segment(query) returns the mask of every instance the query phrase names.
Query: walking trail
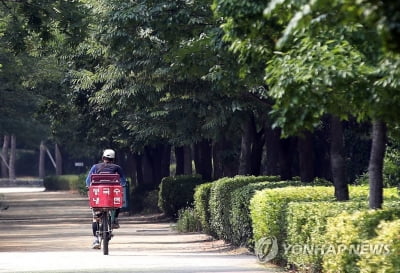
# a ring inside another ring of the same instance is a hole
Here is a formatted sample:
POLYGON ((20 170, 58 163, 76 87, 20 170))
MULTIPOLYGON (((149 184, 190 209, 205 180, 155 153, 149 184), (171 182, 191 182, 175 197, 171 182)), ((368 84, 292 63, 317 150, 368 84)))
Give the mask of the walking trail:
POLYGON ((283 270, 273 265, 259 263, 253 254, 242 248, 233 248, 220 240, 214 240, 210 236, 200 233, 180 233, 174 230, 172 222, 162 221, 159 215, 145 216, 132 216, 121 214, 120 219, 121 228, 114 231, 114 236, 110 243, 108 256, 104 256, 101 251, 91 249, 92 238, 91 231, 91 214, 86 197, 70 192, 46 192, 39 188, 22 189, 0 188, 0 216, 0 272, 154 272, 194 272, 198 273, 207 272, 243 272, 262 273, 283 272, 283 270))

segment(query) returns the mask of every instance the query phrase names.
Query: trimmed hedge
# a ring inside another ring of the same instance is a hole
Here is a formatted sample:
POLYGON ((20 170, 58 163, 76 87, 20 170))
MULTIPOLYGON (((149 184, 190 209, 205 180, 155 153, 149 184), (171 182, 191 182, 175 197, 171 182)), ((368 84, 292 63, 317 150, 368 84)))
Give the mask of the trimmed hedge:
POLYGON ((56 191, 75 190, 79 190, 79 192, 81 188, 81 184, 85 184, 85 181, 80 181, 82 180, 82 176, 74 175, 61 175, 57 176, 46 176, 43 181, 44 186, 46 190, 51 191, 56 191))
POLYGON ((254 249, 254 245, 252 223, 250 215, 250 200, 256 191, 265 189, 280 188, 291 186, 330 186, 333 184, 325 179, 317 178, 311 183, 303 184, 300 180, 284 181, 279 181, 277 177, 266 177, 270 181, 250 184, 235 190, 232 195, 231 202, 230 223, 232 227, 233 231, 229 242, 236 246, 244 246, 250 249, 254 249))
POLYGON ((199 219, 201 226, 202 231, 209 235, 216 236, 215 232, 213 232, 213 231, 210 224, 211 218, 209 207, 210 194, 212 185, 211 181, 210 183, 206 183, 199 185, 195 188, 194 199, 194 207, 195 213, 199 219))
POLYGON ((258 176, 260 177, 250 176, 236 176, 232 178, 222 178, 218 180, 213 182, 211 189, 210 198, 210 211, 211 219, 210 224, 212 231, 216 234, 218 239, 223 239, 227 241, 231 238, 232 232, 232 228, 230 224, 231 198, 233 191, 246 185, 252 183, 275 180, 279 180, 279 177, 258 176))
POLYGON ((368 208, 368 202, 323 202, 293 202, 289 203, 287 213, 287 221, 288 225, 287 230, 287 244, 285 250, 284 257, 290 265, 294 266, 299 272, 320 272, 322 268, 322 263, 323 255, 322 250, 325 243, 324 236, 326 232, 327 218, 341 214, 343 211, 352 212, 359 210, 364 210, 368 208))
MULTIPOLYGON (((287 244, 287 227, 288 225, 287 210, 289 202, 331 201, 335 201, 334 196, 334 187, 312 186, 305 186, 303 187, 289 187, 281 189, 266 189, 255 194, 250 203, 250 211, 253 224, 254 240, 256 242, 262 238, 268 238, 275 237, 280 244, 278 256, 272 261, 278 263, 286 263, 284 252, 287 244)), ((350 196, 352 201, 363 201, 367 202, 369 190, 367 186, 349 186, 350 196)), ((384 190, 385 200, 398 200, 398 192, 393 188, 384 190)))
POLYGON ((399 202, 386 203, 386 208, 379 210, 370 210, 357 212, 352 214, 344 213, 336 217, 328 218, 327 230, 325 238, 325 243, 330 246, 335 250, 325 254, 323 261, 323 271, 329 273, 355 273, 364 272, 364 270, 361 271, 358 263, 360 260, 360 255, 364 250, 363 246, 372 247, 367 243, 373 238, 378 236, 377 232, 377 228, 382 221, 391 221, 400 219, 400 215, 399 202))
POLYGON ((376 251, 369 251, 361 254, 359 262, 357 264, 359 268, 361 268, 363 273, 396 273, 400 272, 400 235, 400 219, 389 222, 381 222, 376 231, 378 236, 368 241, 367 244, 373 246, 376 251))
POLYGON ((179 210, 189 206, 193 206, 193 200, 194 190, 196 186, 202 183, 202 179, 200 175, 180 175, 173 177, 164 177, 161 182, 159 186, 159 192, 158 205, 161 210, 164 214, 168 216, 177 218, 179 210))
POLYGON ((293 201, 334 201, 334 187, 314 186, 305 186, 303 187, 289 187, 278 189, 267 189, 257 192, 251 200, 250 203, 250 213, 253 225, 254 238, 255 242, 263 238, 275 238, 279 244, 279 248, 278 255, 271 261, 280 264, 285 263, 284 254, 284 247, 286 243, 287 233, 287 219, 286 214, 289 203, 293 201))
POLYGON ((290 186, 301 185, 299 181, 286 181, 274 182, 268 181, 266 182, 262 182, 249 184, 243 187, 239 188, 234 191, 232 195, 230 217, 230 224, 232 228, 232 233, 229 242, 236 246, 243 246, 253 250, 254 247, 253 234, 251 217, 250 216, 250 201, 255 192, 259 190, 276 188, 280 188, 290 186))

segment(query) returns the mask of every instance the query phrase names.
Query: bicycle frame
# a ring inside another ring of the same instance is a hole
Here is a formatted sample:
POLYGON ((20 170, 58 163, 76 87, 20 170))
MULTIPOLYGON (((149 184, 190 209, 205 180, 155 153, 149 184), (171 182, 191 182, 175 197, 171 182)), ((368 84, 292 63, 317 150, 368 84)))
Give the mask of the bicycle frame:
POLYGON ((113 232, 112 223, 114 222, 115 216, 115 209, 109 208, 102 208, 97 210, 99 211, 98 216, 99 220, 95 222, 97 222, 97 230, 96 234, 99 240, 104 255, 108 255, 109 251, 108 246, 109 241, 113 237, 112 230, 113 232))

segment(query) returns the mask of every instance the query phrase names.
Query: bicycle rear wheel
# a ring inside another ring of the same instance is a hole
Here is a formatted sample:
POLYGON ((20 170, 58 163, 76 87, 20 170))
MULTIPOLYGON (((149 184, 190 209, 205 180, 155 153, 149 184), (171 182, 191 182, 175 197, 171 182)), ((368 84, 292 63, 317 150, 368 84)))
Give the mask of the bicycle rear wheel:
POLYGON ((109 251, 109 238, 110 240, 109 231, 109 224, 110 226, 109 219, 109 215, 107 211, 104 211, 102 217, 102 229, 103 253, 104 255, 108 255, 109 251))

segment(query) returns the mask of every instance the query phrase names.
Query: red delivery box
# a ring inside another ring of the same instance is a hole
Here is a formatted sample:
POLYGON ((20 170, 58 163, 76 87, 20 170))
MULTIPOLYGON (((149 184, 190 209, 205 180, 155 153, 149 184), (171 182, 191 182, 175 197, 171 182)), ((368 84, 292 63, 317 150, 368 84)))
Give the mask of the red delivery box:
POLYGON ((91 174, 90 180, 91 184, 91 185, 96 184, 107 184, 111 183, 112 184, 117 183, 115 184, 120 184, 120 178, 119 174, 111 174, 105 173, 102 173, 98 174, 91 174))
POLYGON ((89 199, 90 207, 95 208, 119 208, 123 207, 123 187, 119 185, 103 184, 105 185, 99 184, 92 184, 89 188, 89 199))

